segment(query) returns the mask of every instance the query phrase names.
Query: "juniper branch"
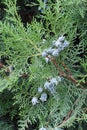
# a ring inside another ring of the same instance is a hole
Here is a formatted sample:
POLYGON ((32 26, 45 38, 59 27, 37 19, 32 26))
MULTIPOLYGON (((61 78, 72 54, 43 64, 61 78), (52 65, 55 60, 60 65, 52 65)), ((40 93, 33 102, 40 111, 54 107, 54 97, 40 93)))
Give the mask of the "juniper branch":
MULTIPOLYGON (((55 66, 59 71, 59 75, 64 77, 70 80, 75 84, 78 84, 78 82, 72 75, 68 75, 60 69, 60 68, 57 63, 55 58, 50 58, 50 59, 55 66)), ((70 73, 71 73, 69 69, 68 70, 68 66, 67 68, 66 66, 63 62, 63 67, 70 73)), ((83 89, 84 88, 81 84, 78 86, 81 86, 79 87, 83 89)))

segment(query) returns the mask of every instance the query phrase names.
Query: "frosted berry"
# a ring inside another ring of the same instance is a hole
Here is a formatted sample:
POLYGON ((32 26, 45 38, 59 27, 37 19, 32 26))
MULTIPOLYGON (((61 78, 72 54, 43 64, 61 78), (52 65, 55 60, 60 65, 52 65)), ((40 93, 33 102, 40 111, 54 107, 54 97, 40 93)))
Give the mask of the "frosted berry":
POLYGON ((36 105, 38 102, 38 98, 37 97, 33 97, 31 101, 32 103, 32 105, 36 105))
POLYGON ((39 86, 38 91, 40 94, 43 90, 43 88, 41 87, 40 88, 39 86))
POLYGON ((58 49, 55 49, 52 54, 52 55, 56 57, 57 55, 58 57, 59 53, 58 49))
POLYGON ((42 102, 47 101, 47 94, 46 93, 42 93, 40 99, 42 102))
POLYGON ((65 38, 63 35, 58 38, 58 39, 60 42, 64 42, 65 38))

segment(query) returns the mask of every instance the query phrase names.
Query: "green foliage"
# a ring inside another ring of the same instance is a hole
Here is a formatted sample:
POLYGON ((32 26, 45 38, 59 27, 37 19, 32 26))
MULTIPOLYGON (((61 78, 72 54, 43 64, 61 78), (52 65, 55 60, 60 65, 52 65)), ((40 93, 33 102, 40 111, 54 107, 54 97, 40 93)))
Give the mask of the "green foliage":
POLYGON ((14 130, 13 125, 10 124, 5 121, 0 121, 0 129, 3 130, 14 130))
POLYGON ((7 115, 9 112, 10 114, 9 113, 10 117, 8 118, 10 118, 14 117, 17 113, 17 112, 16 108, 18 107, 13 105, 14 101, 13 98, 14 94, 10 91, 6 89, 1 93, 0 94, 0 115, 3 116, 7 115))
MULTIPOLYGON (((8 0, 3 1, 7 7, 6 10, 6 15, 3 22, 0 20, 0 50, 1 62, 3 56, 5 57, 5 61, 2 65, 0 69, 0 92, 3 93, 3 90, 6 89, 12 90, 14 94, 14 105, 19 105, 19 114, 20 118, 18 122, 19 130, 25 130, 26 127, 28 127, 28 123, 33 123, 38 122, 38 129, 45 126, 48 130, 52 129, 52 130, 61 128, 66 127, 74 126, 74 122, 87 121, 87 101, 86 103, 87 95, 87 90, 86 86, 87 82, 87 39, 86 35, 87 31, 87 10, 86 8, 87 4, 87 0, 57 0, 53 2, 49 0, 44 7, 42 0, 38 0, 38 5, 44 11, 35 17, 37 18, 33 18, 32 22, 25 27, 21 21, 21 18, 19 17, 17 12, 16 1, 8 0), (66 39, 70 42, 69 46, 61 52, 59 56, 54 59, 54 62, 51 58, 51 63, 46 63, 44 59, 41 55, 44 49, 51 47, 53 40, 57 40, 60 35, 65 35, 66 39), (44 83, 50 79, 58 76, 62 76, 62 81, 57 85, 56 89, 56 93, 53 95, 48 91, 44 89, 44 83), (35 105, 33 105, 31 101, 33 97, 37 97, 39 99, 41 94, 38 91, 38 87, 43 87, 45 93, 47 93, 48 97, 46 102, 40 102, 35 105), (10 71, 8 67, 14 67, 14 69, 10 71), (9 76, 6 74, 7 70, 9 70, 9 76)), ((10 103, 12 102, 6 101, 10 103)), ((9 104, 6 105, 10 106, 9 104)))

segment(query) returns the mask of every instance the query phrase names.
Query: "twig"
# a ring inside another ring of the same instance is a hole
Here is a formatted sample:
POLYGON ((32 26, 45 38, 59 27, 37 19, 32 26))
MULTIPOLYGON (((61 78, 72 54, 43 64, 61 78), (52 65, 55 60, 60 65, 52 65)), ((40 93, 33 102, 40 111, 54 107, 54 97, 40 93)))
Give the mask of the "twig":
MULTIPOLYGON (((70 110, 67 115, 64 119, 57 127, 62 127, 65 122, 69 119, 71 115, 74 110, 70 110)), ((80 97, 78 97, 75 101, 73 105, 74 107, 80 99, 80 97)), ((85 94, 87 92, 83 91, 82 94, 85 94)))
POLYGON ((66 74, 61 70, 56 61, 54 58, 50 58, 52 62, 59 71, 59 75, 62 76, 66 77, 66 74))
MULTIPOLYGON (((62 65, 69 74, 68 78, 74 82, 75 83, 79 83, 71 76, 69 75, 73 75, 72 74, 70 70, 65 64, 64 62, 61 63, 62 65), (71 79, 71 77, 72 77, 72 78, 71 79)), ((86 84, 87 86, 87 82, 83 83, 85 82, 82 82, 79 84, 84 85, 86 84)))
MULTIPOLYGON (((75 78, 74 79, 72 75, 68 75, 60 69, 60 68, 57 63, 55 58, 50 58, 50 59, 55 66, 59 71, 59 75, 64 77, 70 80, 75 84, 78 84, 78 82, 75 78)), ((70 72, 68 68, 63 64, 66 69, 70 72)), ((80 83, 80 86, 83 90, 83 87, 80 83)))
POLYGON ((65 122, 69 119, 73 111, 72 109, 71 112, 70 110, 65 118, 57 127, 62 127, 65 122))
POLYGON ((61 63, 62 65, 69 74, 71 75, 71 71, 69 69, 65 64, 64 62, 61 63))
POLYGON ((0 62, 0 69, 3 68, 5 68, 4 64, 0 62))
MULTIPOLYGON (((72 76, 71 72, 67 66, 66 66, 64 62, 62 62, 62 65, 69 74, 70 75, 68 75, 60 69, 60 68, 57 63, 55 58, 50 58, 50 59, 55 66, 58 70, 59 71, 59 75, 65 77, 70 80, 75 84, 78 84, 78 81, 72 76)), ((74 110, 70 110, 67 115, 64 119, 57 127, 59 127, 63 126, 63 125, 70 117, 73 111, 74 110)), ((79 99, 79 96, 75 101, 73 105, 74 107, 76 105, 79 99)), ((80 83, 80 87, 83 89, 82 83, 80 83)), ((85 92, 84 90, 82 94, 86 93, 85 92)))

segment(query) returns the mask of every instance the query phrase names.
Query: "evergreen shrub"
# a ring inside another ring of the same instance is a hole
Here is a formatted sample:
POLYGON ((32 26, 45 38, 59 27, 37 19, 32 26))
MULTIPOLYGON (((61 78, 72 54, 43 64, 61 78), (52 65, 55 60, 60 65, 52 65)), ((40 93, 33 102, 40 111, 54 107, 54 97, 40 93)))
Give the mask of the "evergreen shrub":
MULTIPOLYGON (((17 11, 18 11, 17 0, 3 0, 6 7, 6 11, 4 19, 0 23, 0 93, 2 94, 5 89, 14 93, 12 106, 14 107, 15 105, 20 106, 14 110, 18 110, 19 119, 18 122, 18 130, 24 130, 28 128, 28 124, 34 124, 35 122, 38 124, 36 130, 61 130, 67 127, 75 126, 75 123, 81 123, 82 121, 87 122, 87 61, 87 0, 54 0, 56 1, 50 0, 37 0, 37 3, 32 2, 30 6, 38 6, 38 13, 33 19, 31 23, 27 23, 25 27, 23 23, 22 23, 17 11)), ((15 112, 14 116, 17 114, 15 112)))

